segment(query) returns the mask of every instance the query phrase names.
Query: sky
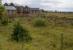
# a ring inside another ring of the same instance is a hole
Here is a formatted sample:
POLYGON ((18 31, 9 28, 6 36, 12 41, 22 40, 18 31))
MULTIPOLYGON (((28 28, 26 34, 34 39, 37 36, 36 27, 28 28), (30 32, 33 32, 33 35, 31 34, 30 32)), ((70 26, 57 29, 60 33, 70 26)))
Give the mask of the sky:
POLYGON ((24 6, 27 5, 31 7, 34 7, 43 9, 47 10, 51 10, 64 11, 72 11, 73 13, 73 0, 2 0, 4 4, 5 3, 12 3, 12 2, 17 4, 24 5, 24 6))

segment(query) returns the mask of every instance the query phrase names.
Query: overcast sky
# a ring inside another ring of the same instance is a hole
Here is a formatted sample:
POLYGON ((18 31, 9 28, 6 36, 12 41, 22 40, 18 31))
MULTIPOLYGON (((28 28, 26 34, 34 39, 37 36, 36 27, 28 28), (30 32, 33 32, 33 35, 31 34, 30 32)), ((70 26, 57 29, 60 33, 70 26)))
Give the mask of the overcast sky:
POLYGON ((12 2, 18 4, 24 5, 28 5, 32 7, 37 7, 42 8, 46 10, 53 10, 66 11, 73 11, 73 0, 3 0, 3 3, 8 2, 6 3, 11 3, 12 2))

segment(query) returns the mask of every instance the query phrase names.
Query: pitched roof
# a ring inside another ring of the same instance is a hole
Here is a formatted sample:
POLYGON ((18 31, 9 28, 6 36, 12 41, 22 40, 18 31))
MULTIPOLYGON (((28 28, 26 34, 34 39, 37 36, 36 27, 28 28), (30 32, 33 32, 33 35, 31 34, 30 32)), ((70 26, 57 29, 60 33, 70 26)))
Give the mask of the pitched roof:
POLYGON ((13 6, 5 6, 5 9, 8 10, 15 10, 17 9, 13 6))
POLYGON ((32 10, 39 10, 39 8, 29 8, 32 10))

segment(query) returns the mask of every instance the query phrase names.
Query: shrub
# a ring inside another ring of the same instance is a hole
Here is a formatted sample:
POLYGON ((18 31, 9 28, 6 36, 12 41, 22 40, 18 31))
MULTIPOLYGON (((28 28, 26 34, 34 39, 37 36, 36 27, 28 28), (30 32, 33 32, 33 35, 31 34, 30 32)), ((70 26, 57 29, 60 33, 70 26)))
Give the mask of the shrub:
POLYGON ((24 28, 19 24, 17 24, 14 26, 13 33, 12 35, 11 33, 11 38, 13 41, 20 42, 28 42, 33 39, 31 37, 28 33, 29 33, 26 29, 22 29, 24 28))
POLYGON ((8 21, 4 20, 2 21, 1 22, 2 25, 7 25, 8 23, 8 21))
POLYGON ((39 18, 40 19, 36 19, 33 24, 34 24, 34 26, 38 27, 42 27, 46 26, 47 23, 46 23, 45 19, 39 18))

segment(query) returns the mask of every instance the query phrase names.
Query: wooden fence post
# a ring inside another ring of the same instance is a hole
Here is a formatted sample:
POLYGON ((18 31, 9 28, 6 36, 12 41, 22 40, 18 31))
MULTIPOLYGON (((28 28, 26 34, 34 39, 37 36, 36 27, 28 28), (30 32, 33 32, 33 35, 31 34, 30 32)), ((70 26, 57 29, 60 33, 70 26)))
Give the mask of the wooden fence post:
POLYGON ((61 45, 60 50, 63 50, 63 39, 64 41, 63 33, 61 33, 61 45))

